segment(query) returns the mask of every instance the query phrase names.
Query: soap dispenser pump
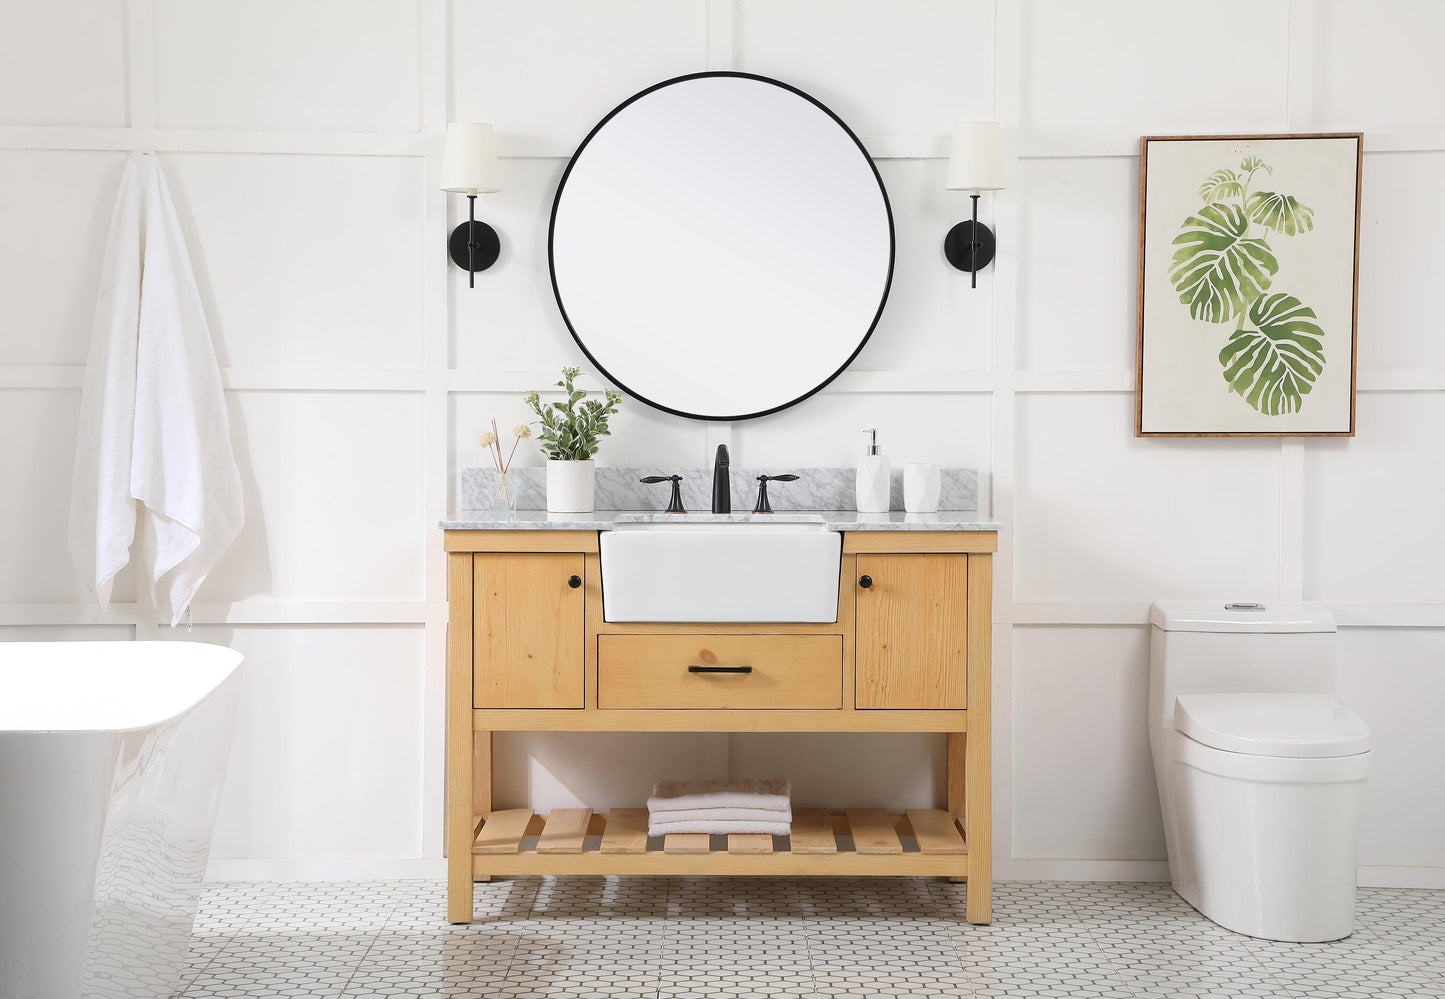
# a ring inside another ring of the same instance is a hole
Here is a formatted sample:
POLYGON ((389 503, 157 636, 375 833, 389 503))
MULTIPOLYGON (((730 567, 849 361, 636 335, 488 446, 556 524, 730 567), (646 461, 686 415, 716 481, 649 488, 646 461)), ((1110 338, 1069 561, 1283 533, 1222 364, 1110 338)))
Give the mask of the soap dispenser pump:
POLYGON ((859 512, 868 513, 888 512, 890 508, 891 470, 888 457, 880 453, 876 429, 864 430, 865 440, 864 452, 858 467, 856 485, 856 507, 859 512))

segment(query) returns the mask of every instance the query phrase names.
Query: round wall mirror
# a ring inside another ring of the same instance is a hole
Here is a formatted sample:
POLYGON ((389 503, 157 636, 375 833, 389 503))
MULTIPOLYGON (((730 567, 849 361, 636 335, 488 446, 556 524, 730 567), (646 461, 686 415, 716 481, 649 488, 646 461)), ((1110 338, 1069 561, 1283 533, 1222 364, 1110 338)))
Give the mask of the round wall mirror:
POLYGON ((886 302, 894 261, 893 221, 882 179, 858 139, 838 117, 810 96, 777 81, 740 73, 705 73, 668 80, 630 98, 604 118, 585 139, 564 173, 554 203, 548 239, 553 290, 568 328, 596 369, 629 395, 672 414, 707 420, 737 420, 766 415, 806 399, 843 371, 867 341, 886 302))

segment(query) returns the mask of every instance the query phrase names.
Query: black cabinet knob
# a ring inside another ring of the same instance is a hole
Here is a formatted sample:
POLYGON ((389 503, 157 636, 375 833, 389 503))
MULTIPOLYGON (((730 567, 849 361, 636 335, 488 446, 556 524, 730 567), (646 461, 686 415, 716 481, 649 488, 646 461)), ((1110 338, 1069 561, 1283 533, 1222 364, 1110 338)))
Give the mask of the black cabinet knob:
POLYGON ((865 589, 872 587, 873 581, 871 576, 866 574, 859 577, 859 586, 865 589))
POLYGON ((568 586, 574 589, 579 588, 582 584, 581 578, 577 575, 571 575, 568 579, 568 586))

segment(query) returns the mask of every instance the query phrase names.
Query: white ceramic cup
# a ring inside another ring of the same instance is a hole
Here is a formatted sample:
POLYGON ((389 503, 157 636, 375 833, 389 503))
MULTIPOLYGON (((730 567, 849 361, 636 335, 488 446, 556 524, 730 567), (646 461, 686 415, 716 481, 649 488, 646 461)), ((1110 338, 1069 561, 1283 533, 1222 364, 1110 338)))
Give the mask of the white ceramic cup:
POLYGON ((930 513, 937 512, 939 508, 940 484, 940 475, 938 466, 930 463, 906 463, 903 470, 904 504, 905 511, 911 513, 930 513))

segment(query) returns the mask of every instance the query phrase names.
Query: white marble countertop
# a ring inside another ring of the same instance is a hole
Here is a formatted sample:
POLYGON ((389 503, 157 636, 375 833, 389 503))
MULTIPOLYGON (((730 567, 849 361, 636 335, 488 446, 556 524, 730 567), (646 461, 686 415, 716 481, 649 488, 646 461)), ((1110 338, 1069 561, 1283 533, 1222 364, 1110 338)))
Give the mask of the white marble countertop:
POLYGON ((584 514, 529 511, 501 514, 493 510, 457 510, 452 519, 440 521, 442 530, 572 530, 605 531, 621 525, 647 523, 707 524, 716 523, 791 523, 820 524, 833 531, 998 531, 1000 522, 981 517, 977 511, 942 511, 935 513, 907 513, 900 511, 885 513, 861 513, 854 511, 779 511, 772 514, 733 513, 729 514, 694 513, 672 514, 656 511, 599 511, 584 514))

